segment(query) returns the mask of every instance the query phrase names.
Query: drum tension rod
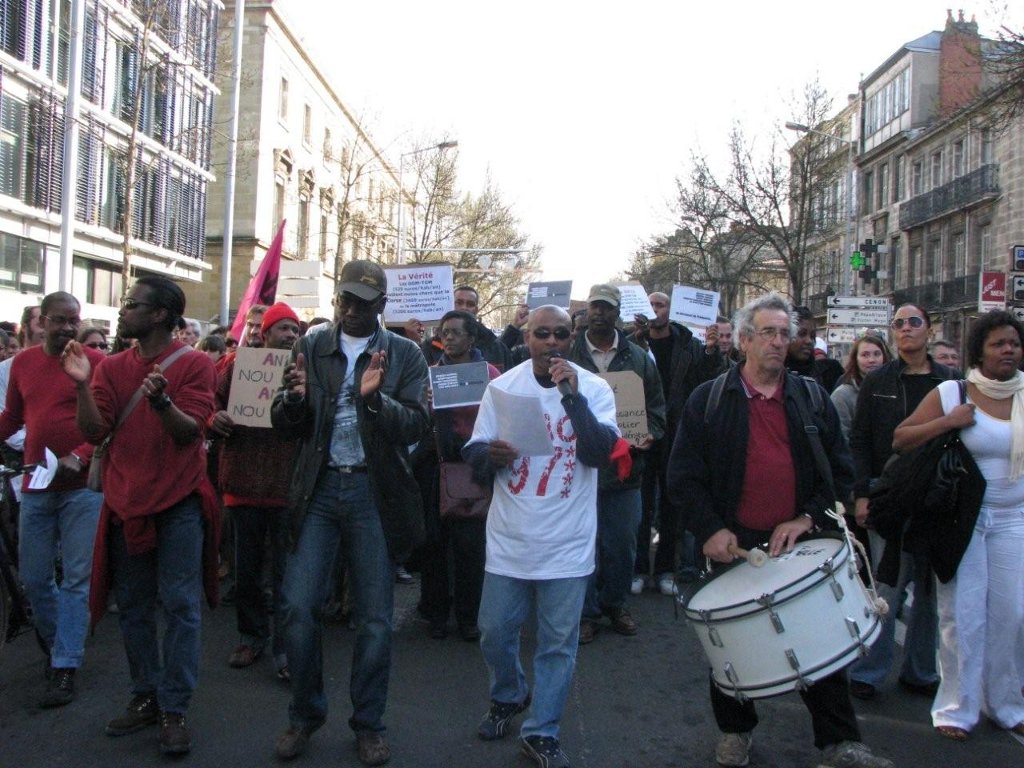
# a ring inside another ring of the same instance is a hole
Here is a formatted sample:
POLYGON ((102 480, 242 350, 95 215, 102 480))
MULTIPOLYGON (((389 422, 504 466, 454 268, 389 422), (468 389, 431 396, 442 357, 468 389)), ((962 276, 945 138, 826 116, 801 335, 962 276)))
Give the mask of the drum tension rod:
POLYGON ((785 632, 785 627, 781 619, 773 609, 774 594, 764 594, 755 600, 760 605, 767 610, 771 622, 777 634, 781 634, 785 632))
POLYGON ((716 647, 722 648, 724 645, 717 630, 711 623, 711 612, 708 610, 700 610, 699 612, 707 630, 710 641, 716 647))
POLYGON ((851 636, 857 641, 859 648, 859 654, 862 658, 867 655, 869 651, 868 647, 864 642, 861 636, 858 623, 852 617, 846 617, 845 622, 851 636))
POLYGON ((824 573, 830 580, 830 586, 836 602, 841 602, 844 597, 844 591, 842 587, 836 579, 836 572, 832 558, 828 558, 825 562, 820 565, 818 569, 824 573))
POLYGON ((798 691, 807 691, 809 684, 804 678, 801 673, 800 664, 793 649, 787 649, 785 652, 786 657, 791 667, 797 674, 795 686, 798 691))

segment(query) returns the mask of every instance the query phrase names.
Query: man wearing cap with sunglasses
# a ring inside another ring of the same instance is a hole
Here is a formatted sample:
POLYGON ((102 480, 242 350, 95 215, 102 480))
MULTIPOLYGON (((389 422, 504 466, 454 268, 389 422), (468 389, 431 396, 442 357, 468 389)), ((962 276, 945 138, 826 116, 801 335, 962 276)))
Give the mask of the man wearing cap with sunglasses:
MULTIPOLYGON (((860 526, 868 525, 868 496, 873 482, 881 475, 883 467, 892 454, 892 442, 895 429, 941 381, 961 377, 958 372, 934 361, 928 353, 930 321, 927 311, 913 304, 898 307, 891 325, 897 357, 867 375, 861 385, 850 435, 850 446, 855 468, 855 517, 860 526)), ((937 624, 936 594, 927 555, 902 552, 897 582, 890 590, 882 583, 882 594, 892 607, 883 622, 881 633, 868 655, 850 667, 850 694, 862 699, 871 699, 887 676, 894 658, 896 617, 910 581, 914 581, 914 600, 907 626, 902 667, 899 679, 900 685, 912 693, 934 697, 940 677, 936 667, 937 624)), ((877 567, 883 545, 882 539, 871 531, 873 558, 877 567)))
POLYGON ((419 491, 409 465, 407 447, 426 436, 430 424, 425 398, 428 376, 426 361, 415 342, 384 330, 378 319, 386 303, 387 277, 379 265, 368 261, 346 262, 340 276, 333 324, 321 324, 296 343, 271 410, 274 427, 299 440, 289 496, 289 553, 282 589, 282 616, 292 689, 288 728, 278 739, 275 752, 280 759, 294 759, 306 749, 310 735, 326 722, 327 708, 322 669, 322 609, 329 595, 335 558, 340 556, 349 568, 357 626, 351 669, 350 694, 354 709, 348 723, 355 733, 359 760, 367 765, 382 765, 391 758, 383 721, 391 662, 394 562, 403 562, 423 538, 424 521, 419 491))
POLYGON ((488 513, 485 574, 478 620, 482 652, 489 671, 491 706, 477 729, 483 740, 504 738, 514 718, 529 707, 531 711, 521 728, 521 751, 543 768, 568 768, 568 760, 559 743, 559 724, 574 670, 581 612, 589 576, 594 571, 598 469, 608 466, 611 450, 618 437, 613 392, 601 378, 566 361, 571 330, 570 316, 561 308, 546 305, 531 312, 525 335, 531 358, 491 382, 485 392, 470 440, 463 449, 463 458, 474 467, 474 478, 479 484, 493 483, 493 499, 488 513), (551 450, 525 457, 502 433, 498 416, 503 401, 496 392, 538 401, 551 450), (537 630, 533 688, 528 686, 519 655, 520 631, 535 605, 537 630))

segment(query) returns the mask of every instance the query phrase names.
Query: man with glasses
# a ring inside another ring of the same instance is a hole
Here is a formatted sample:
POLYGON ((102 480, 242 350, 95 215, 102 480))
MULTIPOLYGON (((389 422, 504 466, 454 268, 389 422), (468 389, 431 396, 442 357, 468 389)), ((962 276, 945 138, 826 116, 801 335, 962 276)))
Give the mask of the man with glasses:
POLYGON ((90 605, 95 621, 105 612, 108 587, 112 589, 120 611, 119 618, 132 684, 132 698, 123 714, 109 721, 105 730, 110 737, 120 737, 159 723, 158 746, 164 754, 185 754, 192 748, 186 715, 198 678, 201 622, 200 596, 205 585, 208 603, 217 605, 216 556, 220 506, 207 475, 204 430, 214 408, 215 370, 209 358, 174 339, 174 330, 186 307, 183 289, 167 278, 149 275, 138 278, 120 304, 117 336, 137 340, 137 347, 103 358, 93 370, 91 354, 74 341, 64 347, 63 369, 77 389, 77 423, 89 441, 96 445, 113 433, 103 461, 103 496, 90 605), (158 622, 165 626, 161 643, 157 636, 158 622))
MULTIPOLYGON (((891 324, 896 355, 894 359, 869 374, 861 384, 850 435, 850 444, 855 470, 855 518, 861 526, 868 526, 868 495, 891 455, 894 429, 914 411, 927 394, 943 380, 960 378, 960 373, 934 361, 928 353, 930 321, 927 311, 913 304, 904 304, 897 309, 891 324)), ((914 581, 914 600, 909 615, 903 614, 907 628, 899 683, 906 690, 929 698, 934 697, 939 685, 939 674, 936 666, 937 626, 936 592, 927 554, 902 552, 899 557, 899 574, 895 585, 880 584, 881 593, 891 607, 884 618, 880 635, 868 654, 850 668, 851 692, 860 699, 872 699, 887 676, 895 656, 895 621, 910 581, 914 581)), ((875 568, 881 557, 885 541, 869 529, 875 568)))
MULTIPOLYGON (((689 499, 687 525, 696 538, 704 556, 717 563, 729 564, 738 558, 735 547, 747 549, 764 544, 772 557, 791 551, 798 538, 818 528, 835 530, 835 524, 826 514, 838 498, 847 498, 852 480, 850 459, 836 410, 823 391, 815 398, 810 388, 818 385, 786 372, 785 359, 794 330, 786 301, 772 292, 740 308, 734 321, 744 362, 726 372, 718 402, 710 411, 709 400, 716 383, 703 383, 688 400, 667 468, 669 493, 689 499), (805 412, 814 421, 832 473, 832 483, 817 470, 815 451, 805 429, 805 412)), ((819 768, 892 768, 891 761, 874 756, 862 742, 844 670, 838 670, 799 692, 810 714, 815 744, 822 752, 819 768)), ((732 698, 710 681, 712 709, 721 735, 715 755, 719 766, 747 766, 757 714, 752 700, 732 698)))
POLYGON ((479 726, 478 735, 485 740, 504 738, 513 719, 528 708, 532 709, 521 729, 521 751, 542 768, 568 768, 569 762, 558 741, 560 721, 574 671, 581 614, 589 576, 594 571, 598 470, 609 465, 611 449, 618 438, 613 392, 601 378, 564 360, 569 348, 571 321, 565 310, 549 305, 531 311, 525 335, 531 358, 490 383, 482 401, 472 436, 462 452, 478 483, 493 483, 493 499, 488 513, 485 575, 479 615, 481 648, 490 676, 490 707, 479 726), (508 402, 495 393, 536 401, 541 412, 551 450, 523 456, 501 428, 498 411, 508 402), (519 656, 520 633, 532 606, 537 614, 537 634, 533 688, 529 689, 519 656))
POLYGON ((383 269, 372 261, 347 261, 340 274, 334 324, 322 324, 296 343, 271 410, 274 427, 299 440, 289 496, 288 521, 291 548, 282 585, 282 614, 292 693, 288 728, 276 741, 276 755, 286 761, 304 752, 311 734, 325 723, 328 706, 323 685, 322 653, 323 607, 329 596, 335 560, 340 557, 349 569, 356 628, 349 693, 354 710, 348 724, 355 733, 358 758, 366 765, 382 765, 391 758, 383 721, 391 663, 394 561, 403 561, 422 540, 424 524, 420 495, 409 466, 407 447, 428 435, 429 419, 426 407, 427 366, 415 342, 383 329, 378 318, 386 303, 387 281, 383 269))
MULTIPOLYGON (((19 565, 32 608, 37 631, 50 649, 49 683, 39 705, 44 708, 57 707, 73 701, 76 670, 82 665, 88 620, 88 600, 93 548, 102 496, 86 488, 86 468, 94 451, 76 424, 77 400, 75 384, 62 373, 61 353, 74 338, 81 322, 79 301, 66 292, 47 294, 42 303, 43 344, 29 348, 13 360, 5 408, 0 418, 0 441, 26 425, 25 458, 29 463, 47 462, 43 452, 50 450, 57 458, 57 474, 46 489, 30 489, 27 474, 24 479, 20 516, 19 565), (59 588, 55 582, 54 562, 60 552, 63 576, 59 588)), ((105 357, 100 351, 88 350, 88 358, 93 366, 105 357)))

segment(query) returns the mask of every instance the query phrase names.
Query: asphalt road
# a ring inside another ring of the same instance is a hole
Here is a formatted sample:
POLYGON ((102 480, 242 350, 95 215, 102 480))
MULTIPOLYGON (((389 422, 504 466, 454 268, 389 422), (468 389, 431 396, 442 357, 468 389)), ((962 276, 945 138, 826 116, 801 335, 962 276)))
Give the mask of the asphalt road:
MULTIPOLYGON (((103 724, 122 710, 129 698, 128 675, 115 616, 106 617, 90 640, 85 665, 79 672, 77 700, 61 710, 40 710, 34 705, 44 686, 44 662, 31 638, 25 634, 0 650, 0 764, 3 768, 165 766, 170 762, 215 768, 278 765, 273 755, 274 740, 287 724, 288 688, 274 677, 272 661, 265 656, 247 670, 231 670, 225 662, 236 641, 233 608, 223 607, 204 615, 204 653, 200 682, 189 716, 194 745, 190 755, 173 761, 158 753, 155 728, 116 739, 104 736, 103 724)), ((673 599, 649 592, 630 601, 641 634, 631 639, 606 630, 580 651, 574 683, 563 721, 562 740, 575 768, 677 768, 712 765, 717 734, 708 704, 706 668, 699 642, 683 618, 673 617, 673 599)), ((487 707, 487 678, 478 647, 453 635, 442 641, 428 638, 425 625, 414 616, 419 586, 397 586, 393 673, 386 720, 395 768, 527 768, 532 764, 519 754, 515 738, 486 744, 475 737, 476 724, 487 707)), ((856 702, 865 742, 900 766, 971 768, 1024 765, 1024 743, 986 721, 978 726, 967 743, 956 744, 933 734, 928 713, 929 701, 890 684, 872 702, 856 702)), ((348 721, 347 680, 353 633, 341 624, 332 624, 326 638, 326 685, 332 709, 326 726, 315 735, 297 766, 359 766, 348 721)), ((817 765, 808 716, 798 696, 789 694, 758 703, 761 723, 755 734, 751 766, 785 768, 817 765)))

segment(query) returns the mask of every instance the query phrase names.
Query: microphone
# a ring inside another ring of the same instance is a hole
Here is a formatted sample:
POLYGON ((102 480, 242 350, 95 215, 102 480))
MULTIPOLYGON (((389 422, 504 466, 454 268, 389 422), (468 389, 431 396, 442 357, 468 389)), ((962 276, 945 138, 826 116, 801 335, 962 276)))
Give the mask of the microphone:
MULTIPOLYGON (((571 385, 568 380, 562 380, 556 385, 559 392, 563 397, 572 396, 573 394, 571 385)), ((550 360, 559 359, 564 359, 560 352, 552 352, 549 356, 550 360)))

